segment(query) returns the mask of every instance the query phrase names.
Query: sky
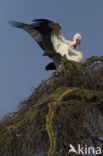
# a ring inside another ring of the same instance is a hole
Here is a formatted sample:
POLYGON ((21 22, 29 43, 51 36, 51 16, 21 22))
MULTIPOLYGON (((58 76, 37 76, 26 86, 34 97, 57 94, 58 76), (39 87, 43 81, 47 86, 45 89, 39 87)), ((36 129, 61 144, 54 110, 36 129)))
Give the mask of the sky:
POLYGON ((38 86, 41 82, 41 81, 46 79, 51 76, 53 72, 45 70, 45 66, 50 62, 50 58, 42 56, 43 50, 39 46, 32 38, 29 34, 22 30, 11 27, 8 23, 8 21, 18 21, 27 23, 31 23, 33 19, 38 18, 46 18, 57 22, 61 24, 63 28, 63 33, 66 39, 72 40, 75 33, 80 33, 82 37, 82 43, 78 50, 82 52, 84 56, 84 60, 89 57, 94 56, 103 56, 103 0, 84 0, 86 1, 80 0, 41 0, 0 0, 0 119, 7 113, 17 110, 19 103, 28 98, 28 97, 32 92, 32 88, 38 86))

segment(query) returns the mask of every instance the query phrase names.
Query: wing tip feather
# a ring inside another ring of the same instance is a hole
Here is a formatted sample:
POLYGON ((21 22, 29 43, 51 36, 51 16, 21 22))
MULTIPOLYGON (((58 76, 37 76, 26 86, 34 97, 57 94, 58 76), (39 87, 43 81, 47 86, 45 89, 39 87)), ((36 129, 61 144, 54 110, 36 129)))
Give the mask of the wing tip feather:
POLYGON ((9 24, 14 27, 21 28, 23 25, 24 27, 24 23, 13 21, 8 21, 9 24))

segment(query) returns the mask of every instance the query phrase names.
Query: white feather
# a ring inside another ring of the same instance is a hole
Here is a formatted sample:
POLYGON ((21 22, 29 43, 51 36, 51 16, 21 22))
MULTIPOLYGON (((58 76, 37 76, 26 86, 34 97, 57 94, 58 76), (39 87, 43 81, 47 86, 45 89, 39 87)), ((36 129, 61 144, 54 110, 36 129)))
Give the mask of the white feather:
POLYGON ((66 40, 62 34, 62 33, 58 35, 56 32, 56 30, 54 30, 53 32, 52 30, 51 39, 52 43, 56 52, 61 54, 61 56, 65 56, 64 55, 66 56, 68 60, 72 60, 77 62, 81 62, 82 58, 83 60, 83 56, 82 52, 81 52, 74 50, 73 45, 74 44, 76 43, 76 39, 78 38, 82 39, 81 38, 80 34, 75 34, 73 40, 74 41, 70 41, 66 40), (74 54, 75 55, 72 55, 71 57, 70 52, 74 54))

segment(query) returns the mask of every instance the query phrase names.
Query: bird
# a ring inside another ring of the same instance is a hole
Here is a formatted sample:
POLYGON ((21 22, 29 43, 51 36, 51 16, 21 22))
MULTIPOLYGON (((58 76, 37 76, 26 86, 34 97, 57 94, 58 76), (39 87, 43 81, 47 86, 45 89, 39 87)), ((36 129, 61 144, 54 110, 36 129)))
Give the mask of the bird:
POLYGON ((81 62, 83 58, 83 56, 82 52, 77 51, 74 49, 78 46, 76 45, 80 45, 81 41, 81 35, 78 33, 75 34, 73 38, 73 41, 70 41, 64 38, 62 31, 62 26, 58 23, 51 20, 45 19, 36 19, 32 21, 32 24, 27 24, 20 22, 13 21, 9 21, 10 24, 15 27, 20 28, 24 30, 30 34, 33 38, 39 45, 44 51, 43 56, 48 56, 51 60, 52 58, 53 62, 51 62, 47 65, 46 65, 45 69, 48 70, 56 70, 60 69, 60 64, 61 58, 65 55, 68 60, 71 60, 77 62, 81 62))

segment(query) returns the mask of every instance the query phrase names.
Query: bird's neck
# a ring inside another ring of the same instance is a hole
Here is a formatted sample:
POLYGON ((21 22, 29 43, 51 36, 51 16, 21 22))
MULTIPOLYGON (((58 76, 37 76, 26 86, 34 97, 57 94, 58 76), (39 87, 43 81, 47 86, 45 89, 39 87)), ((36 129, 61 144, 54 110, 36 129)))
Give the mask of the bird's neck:
POLYGON ((70 52, 75 55, 71 56, 68 56, 71 58, 69 59, 77 62, 81 62, 83 58, 83 56, 82 52, 74 50, 73 48, 70 52))
POLYGON ((77 44, 76 40, 73 40, 72 43, 72 47, 75 49, 76 48, 78 44, 77 44))
POLYGON ((67 40, 67 43, 70 47, 75 48, 76 48, 77 45, 76 40, 70 41, 67 40))

